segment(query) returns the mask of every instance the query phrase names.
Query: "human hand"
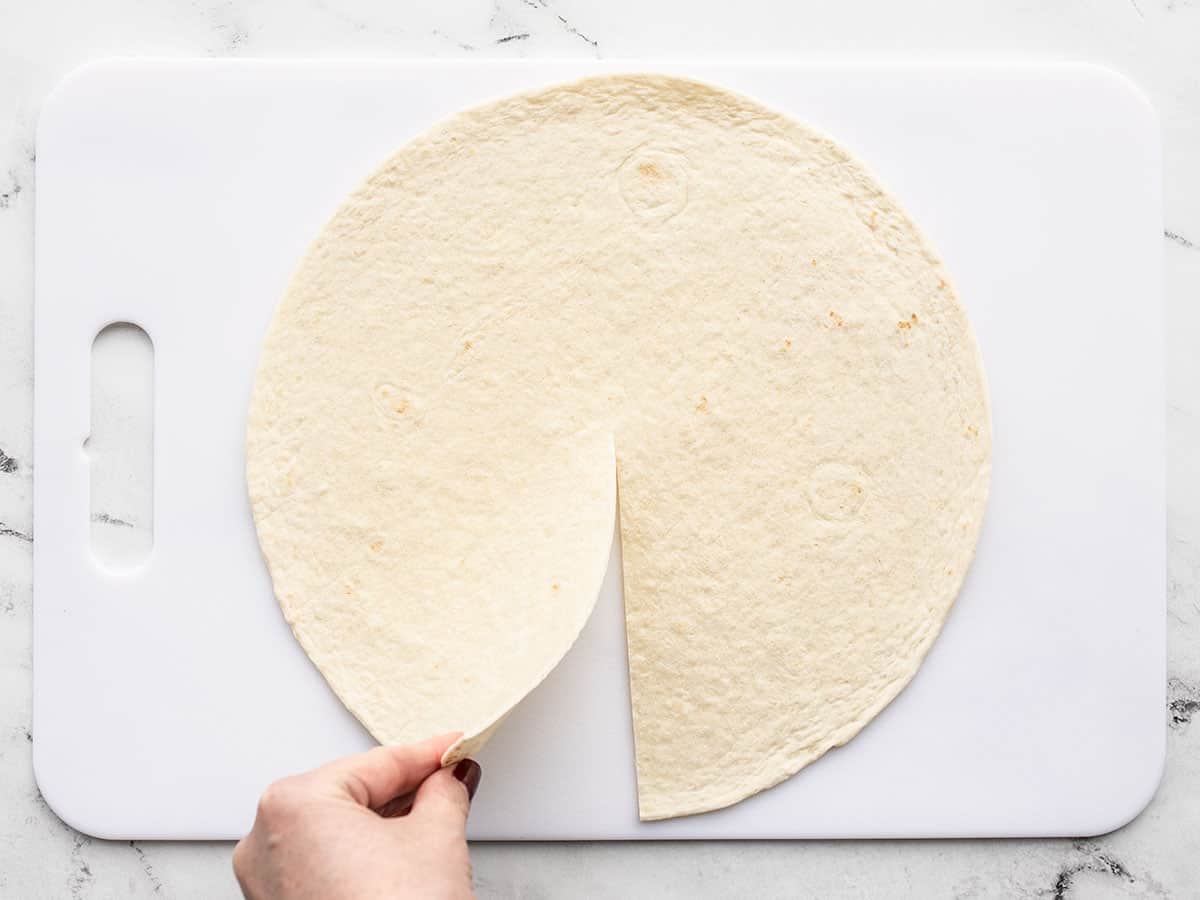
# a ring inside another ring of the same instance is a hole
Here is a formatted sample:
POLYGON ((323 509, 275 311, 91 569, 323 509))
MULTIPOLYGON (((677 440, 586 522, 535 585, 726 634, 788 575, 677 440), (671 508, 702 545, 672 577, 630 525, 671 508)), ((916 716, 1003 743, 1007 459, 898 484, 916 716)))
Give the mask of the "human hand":
POLYGON ((461 900, 474 897, 464 823, 482 771, 474 760, 464 760, 452 769, 439 766, 443 754, 459 736, 451 733, 416 745, 381 747, 335 761, 310 772, 282 779, 268 787, 260 800, 253 829, 233 850, 233 868, 247 900, 367 900, 416 897, 461 900))

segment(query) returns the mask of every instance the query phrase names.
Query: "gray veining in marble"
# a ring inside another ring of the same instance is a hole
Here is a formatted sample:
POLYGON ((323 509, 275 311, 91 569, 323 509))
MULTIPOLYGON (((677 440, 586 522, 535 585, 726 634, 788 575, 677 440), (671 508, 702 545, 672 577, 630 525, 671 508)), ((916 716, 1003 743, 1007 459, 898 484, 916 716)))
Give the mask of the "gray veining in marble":
MULTIPOLYGON (((1092 840, 492 845, 474 847, 477 887, 483 898, 773 897, 1076 898, 1200 896, 1200 581, 1200 267, 1200 2, 1191 0, 1063 0, 1041 3, 992 0, 879 0, 838 4, 794 3, 777 0, 641 2, 637 0, 448 0, 438 4, 381 0, 93 0, 3 0, 0 4, 0 898, 236 898, 227 844, 109 843, 81 836, 59 821, 40 799, 30 768, 30 684, 32 441, 32 254, 35 130, 41 100, 65 73, 86 60, 117 55, 197 56, 672 56, 815 59, 1068 59, 1106 63, 1133 77, 1156 104, 1162 125, 1166 166, 1165 250, 1168 312, 1168 609, 1167 766, 1161 789, 1146 812, 1122 831, 1092 840)), ((118 514, 101 510, 95 517, 108 528, 125 527, 118 514)))

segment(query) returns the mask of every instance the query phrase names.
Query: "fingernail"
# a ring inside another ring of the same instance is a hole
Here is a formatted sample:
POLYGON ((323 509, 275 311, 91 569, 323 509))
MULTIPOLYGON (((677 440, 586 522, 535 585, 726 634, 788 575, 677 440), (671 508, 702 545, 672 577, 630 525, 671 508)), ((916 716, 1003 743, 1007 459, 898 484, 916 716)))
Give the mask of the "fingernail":
POLYGON ((471 759, 464 759, 457 764, 453 771, 454 777, 464 784, 468 792, 469 799, 473 799, 481 779, 481 767, 477 762, 471 759))

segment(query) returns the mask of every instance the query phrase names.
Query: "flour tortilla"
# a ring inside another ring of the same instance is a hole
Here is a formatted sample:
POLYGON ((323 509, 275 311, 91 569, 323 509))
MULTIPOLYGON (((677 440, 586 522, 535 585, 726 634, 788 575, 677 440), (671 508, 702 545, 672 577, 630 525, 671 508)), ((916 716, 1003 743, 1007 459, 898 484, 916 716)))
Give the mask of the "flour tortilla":
POLYGON ((615 444, 640 815, 650 820, 725 807, 780 781, 858 733, 913 677, 957 595, 979 534, 990 474, 990 419, 979 351, 945 269, 904 212, 842 148, 815 132, 742 97, 691 81, 657 76, 600 77, 496 102, 453 117, 404 147, 349 198, 304 258, 266 339, 249 420, 248 480, 259 536, 284 613, 310 656, 351 710, 384 743, 461 729, 468 751, 563 655, 588 616, 609 546, 615 444))

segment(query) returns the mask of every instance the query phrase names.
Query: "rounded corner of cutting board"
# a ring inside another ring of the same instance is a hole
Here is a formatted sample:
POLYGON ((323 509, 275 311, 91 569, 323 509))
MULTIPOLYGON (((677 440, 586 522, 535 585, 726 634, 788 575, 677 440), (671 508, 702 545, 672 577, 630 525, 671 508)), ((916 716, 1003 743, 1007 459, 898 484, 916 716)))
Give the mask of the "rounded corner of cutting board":
POLYGON ((47 748, 44 740, 39 741, 35 736, 33 743, 32 762, 35 785, 39 795, 47 807, 65 824, 72 829, 87 836, 102 839, 115 839, 121 837, 108 823, 90 818, 95 808, 95 803, 87 803, 85 808, 72 805, 80 798, 87 798, 87 793, 67 783, 70 779, 69 775, 61 773, 57 767, 64 762, 64 756, 47 748))
POLYGON ((36 140, 39 151, 44 140, 60 126, 60 121, 69 125, 75 112, 74 103, 81 101, 86 102, 93 98, 86 89, 89 83, 111 72, 120 70, 128 65, 128 61, 114 58, 87 61, 71 69, 57 82, 43 101, 37 125, 36 140))
POLYGON ((1131 823, 1147 810, 1159 792, 1165 772, 1166 754, 1164 726, 1162 735, 1156 738, 1158 745, 1154 751, 1143 758, 1144 765, 1136 771, 1129 772, 1125 778, 1114 779, 1103 799, 1103 805, 1098 807, 1080 826, 1072 830, 1071 837, 1098 837, 1118 831, 1131 823))
POLYGON ((1123 70, 1106 63, 1087 62, 1074 64, 1099 82, 1105 82, 1107 87, 1117 94, 1121 94, 1144 110, 1157 118, 1157 110, 1147 93, 1137 81, 1123 70))
POLYGON ((1104 104, 1094 108, 1110 122, 1124 121, 1151 137, 1156 153, 1161 154, 1161 123, 1158 110, 1141 84, 1123 70, 1105 63, 1087 62, 1062 63, 1066 75, 1082 83, 1089 83, 1089 91, 1104 104))

